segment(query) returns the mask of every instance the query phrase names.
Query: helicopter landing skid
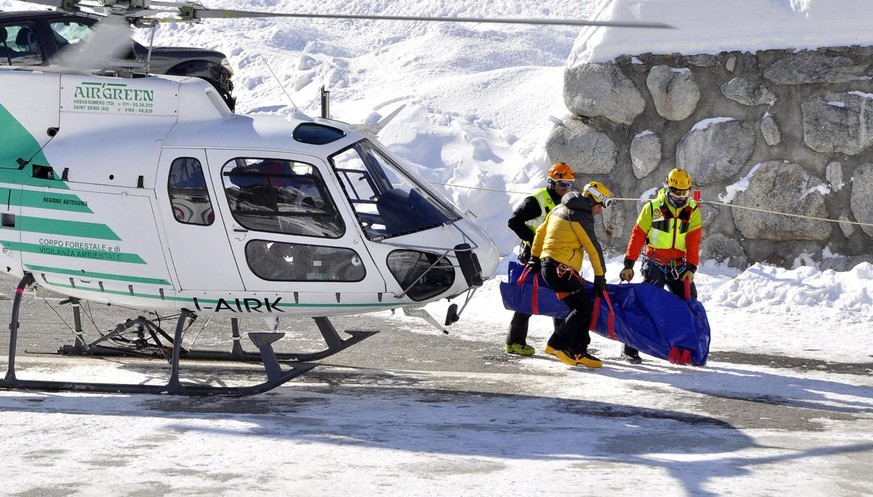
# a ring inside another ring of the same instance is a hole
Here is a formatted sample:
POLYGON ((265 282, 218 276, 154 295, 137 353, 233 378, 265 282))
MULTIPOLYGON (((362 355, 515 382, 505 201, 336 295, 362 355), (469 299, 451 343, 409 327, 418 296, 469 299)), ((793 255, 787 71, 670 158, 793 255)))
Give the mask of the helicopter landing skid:
MULTIPOLYGON (((153 321, 142 316, 122 322, 111 332, 103 335, 93 342, 85 343, 82 332, 79 306, 74 301, 75 344, 61 346, 58 352, 65 355, 164 357, 169 358, 168 352, 176 341, 153 321), (132 339, 125 337, 131 332, 137 334, 136 338, 132 339), (120 345, 107 345, 113 342, 120 345)), ((277 360, 283 363, 290 363, 314 361, 328 357, 348 348, 379 332, 374 330, 344 330, 351 337, 343 339, 327 317, 314 317, 314 319, 327 347, 322 350, 313 352, 274 353, 277 360)), ((186 359, 240 362, 258 362, 262 360, 261 354, 243 350, 238 319, 232 317, 231 321, 233 345, 229 352, 212 350, 182 349, 180 355, 186 359)), ((274 341, 283 337, 284 333, 248 333, 250 338, 260 350, 257 340, 263 335, 277 336, 274 341)))
POLYGON ((0 389, 51 391, 70 391, 96 393, 163 394, 197 396, 221 395, 226 396, 246 396, 265 392, 277 387, 309 371, 318 364, 308 363, 288 363, 289 369, 283 370, 271 344, 282 337, 282 333, 250 333, 250 337, 260 352, 260 359, 265 369, 267 379, 259 384, 244 386, 212 386, 205 384, 182 383, 179 378, 182 335, 185 323, 191 313, 183 309, 178 319, 172 344, 172 351, 168 359, 171 365, 171 372, 167 385, 106 383, 19 379, 16 374, 15 367, 19 311, 23 292, 35 280, 29 272, 22 279, 17 287, 11 315, 8 365, 5 377, 0 380, 0 389))

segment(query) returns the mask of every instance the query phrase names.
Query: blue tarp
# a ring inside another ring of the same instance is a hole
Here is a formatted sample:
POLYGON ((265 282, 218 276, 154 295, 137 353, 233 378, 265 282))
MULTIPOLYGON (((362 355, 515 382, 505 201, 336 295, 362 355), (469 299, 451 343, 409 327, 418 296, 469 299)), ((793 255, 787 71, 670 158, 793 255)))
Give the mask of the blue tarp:
MULTIPOLYGON (((634 284, 607 284, 609 302, 605 299, 596 299, 596 323, 592 330, 600 335, 629 345, 649 355, 674 362, 679 362, 675 356, 687 350, 686 361, 690 353, 690 364, 705 365, 708 356, 710 339, 710 329, 705 310, 697 300, 691 299, 684 300, 667 291, 646 283, 634 284), (612 322, 611 333, 609 323, 611 318, 612 322)), ((567 306, 559 300, 538 273, 538 309, 534 313, 531 304, 533 292, 533 277, 528 275, 523 285, 516 284, 524 266, 510 261, 510 280, 499 285, 505 308, 521 312, 563 318, 570 312, 567 306)), ((585 290, 591 294, 593 284, 585 282, 585 290)))

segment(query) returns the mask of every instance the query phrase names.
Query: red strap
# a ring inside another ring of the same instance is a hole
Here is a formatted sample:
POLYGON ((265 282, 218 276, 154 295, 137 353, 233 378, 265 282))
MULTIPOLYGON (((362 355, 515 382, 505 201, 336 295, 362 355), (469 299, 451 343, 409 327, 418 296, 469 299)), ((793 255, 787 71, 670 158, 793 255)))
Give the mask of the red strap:
POLYGON ((531 305, 532 305, 532 314, 539 314, 538 309, 538 290, 539 286, 538 282, 539 278, 534 275, 533 289, 531 305))
POLYGON ((691 291, 690 287, 691 283, 689 280, 684 280, 685 300, 687 300, 691 298, 691 291))
POLYGON ((518 279, 516 283, 519 286, 523 286, 524 283, 529 273, 530 267, 530 266, 525 265, 525 266, 518 279))
POLYGON ((595 329, 595 327, 599 313, 600 302, 601 298, 600 295, 596 295, 594 301, 593 305, 593 309, 589 326, 589 329, 595 329))
MULTIPOLYGON (((607 291, 603 291, 602 295, 606 302, 609 309, 609 315, 607 321, 607 329, 610 339, 616 340, 616 336, 614 330, 614 317, 615 315, 613 307, 607 291)), ((599 314, 599 310, 601 295, 596 295, 594 302, 594 307, 590 324, 589 329, 594 329, 599 314)))

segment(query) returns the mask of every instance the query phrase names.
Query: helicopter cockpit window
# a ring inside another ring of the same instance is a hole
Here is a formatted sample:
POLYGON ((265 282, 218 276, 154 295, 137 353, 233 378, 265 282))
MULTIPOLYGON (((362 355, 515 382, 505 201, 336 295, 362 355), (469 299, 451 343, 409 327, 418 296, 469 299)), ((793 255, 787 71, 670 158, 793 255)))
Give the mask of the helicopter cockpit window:
POLYGON ((234 219, 244 227, 252 230, 317 237, 338 238, 344 234, 345 227, 340 215, 329 195, 325 184, 317 168, 305 163, 276 159, 236 158, 225 164, 222 171, 223 183, 234 219))
POLYGON ((409 176, 396 164, 367 140, 362 140, 351 147, 331 157, 331 163, 367 237, 377 240, 424 230, 459 220, 458 215, 409 176))
POLYGON ((40 47, 37 40, 35 28, 29 23, 21 24, 9 24, 0 26, 0 65, 17 66, 39 65, 44 61, 40 47))
POLYGON ((246 245, 246 259, 253 272, 262 279, 274 281, 331 281, 356 282, 364 279, 366 272, 360 257, 354 250, 347 248, 285 243, 272 241, 254 240, 246 245))
POLYGON ((168 184, 168 191, 174 216, 177 221, 184 224, 205 225, 211 225, 214 220, 214 212, 208 192, 207 186, 200 162, 195 158, 176 158, 171 165, 168 184))

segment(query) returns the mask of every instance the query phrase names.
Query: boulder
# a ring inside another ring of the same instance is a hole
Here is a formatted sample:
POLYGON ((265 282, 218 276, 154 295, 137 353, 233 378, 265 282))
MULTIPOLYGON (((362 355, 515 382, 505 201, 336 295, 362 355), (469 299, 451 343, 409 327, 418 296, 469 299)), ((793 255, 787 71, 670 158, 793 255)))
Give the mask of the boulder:
POLYGON ((764 85, 760 85, 744 78, 736 77, 720 86, 720 90, 725 97, 736 102, 747 106, 768 105, 776 102, 776 94, 764 85))
POLYGON ((842 153, 848 155, 856 155, 870 146, 873 141, 873 133, 868 133, 867 129, 873 129, 873 94, 853 92, 829 93, 801 104, 804 142, 813 150, 823 153, 842 153))
POLYGON ((636 178, 640 179, 649 175, 660 163, 662 156, 662 145, 660 137, 656 134, 652 132, 645 132, 637 135, 631 140, 630 153, 633 172, 636 178))
POLYGON ((744 237, 752 239, 761 239, 779 241, 812 240, 821 241, 828 240, 831 235, 831 223, 807 218, 805 216, 824 218, 828 216, 823 193, 824 186, 819 178, 809 175, 800 165, 786 161, 769 161, 759 165, 750 179, 748 189, 738 194, 734 202, 739 208, 732 209, 735 224, 744 237), (764 212, 742 208, 743 206, 773 212, 764 212), (786 216, 777 213, 786 213, 794 216, 786 216))
POLYGON ((777 123, 772 115, 767 114, 762 118, 760 126, 761 131, 766 143, 770 146, 778 145, 783 140, 777 123))
POLYGON ((825 177, 832 191, 837 192, 841 190, 845 186, 843 181, 842 166, 840 162, 836 161, 827 164, 825 172, 825 177))
POLYGON ((675 68, 665 65, 660 65, 652 67, 646 80, 646 84, 652 97, 657 113, 666 119, 673 121, 680 121, 689 117, 694 111, 701 96, 700 90, 690 70, 686 68, 675 68))
POLYGON ((701 260, 707 260, 711 259, 717 262, 724 262, 733 267, 744 267, 748 266, 748 259, 739 241, 734 237, 729 237, 721 233, 715 233, 711 235, 704 236, 701 242, 701 260))
POLYGON ((816 51, 809 51, 805 50, 789 54, 775 62, 762 73, 765 78, 778 85, 799 85, 817 83, 842 83, 858 80, 866 67, 865 65, 855 65, 850 58, 842 56, 832 56, 816 51))
POLYGON ((677 167, 687 169, 692 176, 695 185, 705 185, 726 180, 738 174, 752 155, 755 145, 755 133, 749 124, 728 118, 717 118, 698 122, 687 135, 682 138, 677 145, 676 158, 677 167))
POLYGON ((873 223, 873 185, 873 164, 867 163, 855 169, 852 180, 852 188, 850 200, 851 212, 856 221, 868 225, 860 225, 861 229, 870 237, 873 237, 873 226, 868 226, 873 223))
POLYGON ((610 174, 616 166, 617 156, 616 145, 608 135, 599 131, 576 118, 567 118, 554 128, 548 137, 546 143, 546 151, 550 163, 559 162, 564 162, 571 166, 578 172, 594 174, 610 174))
POLYGON ((591 117, 601 116, 617 123, 628 125, 645 110, 646 102, 631 80, 622 73, 618 66, 611 62, 584 64, 566 69, 564 75, 564 101, 567 108, 573 113, 580 116, 591 117))

